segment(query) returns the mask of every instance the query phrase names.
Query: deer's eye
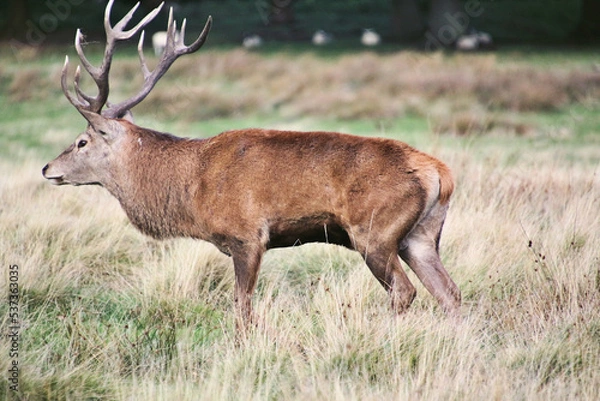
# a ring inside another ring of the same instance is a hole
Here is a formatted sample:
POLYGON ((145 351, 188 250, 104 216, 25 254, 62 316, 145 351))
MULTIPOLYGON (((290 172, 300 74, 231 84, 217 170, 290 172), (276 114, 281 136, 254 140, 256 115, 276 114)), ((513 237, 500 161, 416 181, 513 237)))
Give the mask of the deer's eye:
POLYGON ((83 140, 81 140, 77 143, 77 147, 80 148, 82 148, 87 145, 87 141, 82 139, 83 140))

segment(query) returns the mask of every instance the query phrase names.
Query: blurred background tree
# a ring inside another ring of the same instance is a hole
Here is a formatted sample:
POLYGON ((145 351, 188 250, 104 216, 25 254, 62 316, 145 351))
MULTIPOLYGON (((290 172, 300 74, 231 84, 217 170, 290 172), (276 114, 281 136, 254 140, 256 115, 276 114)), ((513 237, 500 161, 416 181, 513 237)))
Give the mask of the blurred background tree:
MULTIPOLYGON (((313 0, 170 0, 167 5, 175 5, 176 16, 188 16, 191 30, 200 29, 207 14, 214 15, 213 40, 217 43, 239 43, 244 34, 257 33, 274 40, 308 40, 317 29, 323 29, 333 34, 337 40, 355 40, 363 28, 373 28, 382 34, 387 42, 393 42, 422 39, 426 26, 434 21, 437 27, 452 23, 447 16, 462 12, 468 15, 470 23, 480 30, 489 32, 498 43, 583 43, 598 42, 600 35, 600 0, 345 0, 318 1, 313 0), (478 10, 471 14, 467 10, 478 10), (461 4, 457 10, 455 3, 461 4)), ((16 40, 34 45, 72 40, 73 29, 80 26, 89 34, 102 34, 101 17, 106 0, 6 0, 0 3, 0 38, 4 40, 16 40)), ((135 1, 128 0, 117 0, 114 14, 124 13, 135 1)), ((142 0, 142 8, 147 10, 159 4, 160 0, 142 0)), ((162 29, 164 20, 151 25, 150 29, 162 29)))

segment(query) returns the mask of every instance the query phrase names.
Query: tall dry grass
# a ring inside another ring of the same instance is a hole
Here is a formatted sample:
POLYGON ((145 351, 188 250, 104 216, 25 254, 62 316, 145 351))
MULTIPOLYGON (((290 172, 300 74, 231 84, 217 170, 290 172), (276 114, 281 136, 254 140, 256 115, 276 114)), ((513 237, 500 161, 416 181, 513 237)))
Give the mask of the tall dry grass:
MULTIPOLYGON (((557 110, 566 105, 587 98, 597 98, 600 90, 600 75, 592 67, 580 69, 564 69, 559 66, 543 69, 530 66, 498 62, 494 55, 483 57, 462 56, 448 57, 440 53, 429 55, 407 52, 381 56, 370 52, 344 56, 328 61, 319 60, 315 55, 306 54, 295 57, 292 63, 287 55, 266 57, 242 51, 224 53, 205 53, 197 60, 182 60, 175 73, 170 75, 172 84, 165 83, 143 107, 145 111, 157 112, 167 117, 180 116, 191 118, 201 118, 278 110, 290 116, 325 116, 350 119, 363 118, 394 118, 408 113, 443 118, 456 111, 484 110, 537 111, 557 110), (197 107, 186 107, 191 100, 197 107), (181 76, 190 78, 182 83, 181 76)), ((138 68, 132 63, 132 70, 138 68)))
MULTIPOLYGON (((267 252, 254 304, 258 317, 257 327, 241 342, 235 339, 232 308, 232 263, 208 244, 187 240, 156 242, 141 235, 131 227, 116 201, 99 188, 54 188, 41 181, 38 160, 18 165, 2 162, 7 179, 0 181, 0 245, 3 265, 19 263, 22 294, 21 399, 184 399, 296 399, 359 400, 394 399, 451 400, 476 399, 596 400, 600 381, 600 184, 597 149, 522 149, 526 142, 494 144, 485 140, 447 146, 431 145, 423 149, 435 153, 453 168, 458 181, 442 241, 443 261, 463 292, 464 302, 461 320, 448 319, 440 312, 433 298, 419 285, 419 294, 409 313, 395 317, 389 310, 387 297, 356 254, 333 246, 317 245, 267 252)), ((0 371, 7 372, 9 359, 0 358, 0 371)), ((0 342, 1 355, 7 355, 7 342, 0 342)), ((3 277, 0 293, 8 291, 3 277)))
MULTIPOLYGON (((409 53, 379 56, 369 53, 323 59, 313 55, 263 55, 238 51, 209 51, 178 61, 149 98, 135 111, 184 122, 218 116, 273 115, 292 118, 284 123, 301 130, 304 116, 346 118, 341 127, 363 127, 353 133, 405 138, 403 132, 389 132, 382 123, 378 132, 350 120, 358 117, 390 119, 407 114, 428 117, 431 129, 409 139, 450 164, 458 181, 442 240, 442 259, 462 291, 464 302, 461 320, 447 319, 411 272, 407 272, 420 292, 409 313, 393 317, 387 297, 358 255, 335 246, 311 245, 266 253, 254 302, 258 324, 243 340, 235 339, 233 312, 233 274, 231 261, 206 243, 188 240, 156 242, 133 230, 116 201, 100 188, 51 187, 41 178, 41 150, 11 133, 24 125, 19 119, 2 125, 11 150, 0 163, 0 254, 2 265, 19 264, 21 297, 20 399, 179 400, 211 399, 440 400, 488 399, 595 400, 600 383, 600 187, 598 164, 600 152, 590 133, 583 138, 526 135, 535 129, 519 112, 560 110, 572 104, 597 107, 599 75, 587 67, 539 66, 498 60, 494 55, 450 56, 409 53), (459 135, 449 138, 435 134, 449 131, 459 135)), ((43 105, 59 96, 60 63, 45 65, 32 61, 32 66, 2 65, 1 83, 12 101, 40 109, 45 114, 30 124, 43 148, 65 146, 76 134, 65 129, 73 115, 43 105)), ((131 94, 140 86, 137 59, 127 58, 114 63, 113 101, 131 94)), ((8 372, 8 341, 0 341, 0 371, 8 372)), ((6 332, 9 317, 7 304, 0 302, 0 332, 6 332)), ((0 399, 9 394, 6 379, 0 380, 0 399)), ((7 275, 3 269, 0 294, 7 294, 7 275)), ((566 114, 573 121, 589 114, 566 114)))
MULTIPOLYGON (((311 53, 263 55, 240 50, 230 51, 203 51, 196 55, 179 60, 147 99, 135 110, 165 118, 193 120, 277 112, 289 117, 308 116, 349 119, 366 118, 396 118, 409 114, 430 117, 443 128, 465 133, 460 124, 455 124, 454 114, 461 112, 462 120, 488 131, 497 125, 523 133, 523 127, 505 118, 493 117, 500 112, 533 112, 556 111, 576 102, 592 102, 600 96, 600 74, 592 66, 566 67, 562 64, 541 66, 500 60, 494 55, 460 55, 448 56, 441 53, 426 54, 407 51, 384 55, 367 52, 324 59, 311 53)), ((60 95, 58 87, 60 68, 58 64, 44 74, 38 67, 7 69, 5 79, 10 82, 8 93, 12 100, 47 99, 60 95)), ((130 96, 143 84, 137 57, 118 57, 112 70, 112 101, 130 96)), ((87 90, 94 92, 87 78, 87 90)))

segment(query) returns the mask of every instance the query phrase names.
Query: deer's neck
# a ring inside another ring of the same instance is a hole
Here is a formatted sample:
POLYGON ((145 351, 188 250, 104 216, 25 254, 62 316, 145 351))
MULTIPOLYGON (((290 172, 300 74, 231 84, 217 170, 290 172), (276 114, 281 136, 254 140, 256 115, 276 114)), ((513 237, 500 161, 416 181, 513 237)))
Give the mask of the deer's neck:
POLYGON ((201 157, 202 141, 186 140, 169 136, 141 135, 130 140, 121 158, 122 162, 111 174, 115 179, 106 187, 118 200, 132 223, 142 232, 155 238, 164 238, 186 236, 196 236, 197 224, 195 220, 194 201, 199 179, 198 161, 201 157))

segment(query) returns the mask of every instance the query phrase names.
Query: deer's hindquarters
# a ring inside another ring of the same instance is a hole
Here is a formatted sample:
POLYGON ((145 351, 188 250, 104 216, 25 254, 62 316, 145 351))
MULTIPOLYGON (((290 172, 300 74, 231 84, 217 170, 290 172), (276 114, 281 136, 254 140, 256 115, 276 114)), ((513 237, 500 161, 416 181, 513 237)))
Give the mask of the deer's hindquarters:
POLYGON ((222 250, 233 255, 236 272, 236 300, 240 316, 250 317, 250 298, 258 275, 259 254, 270 248, 299 245, 308 242, 327 242, 341 245, 359 252, 375 277, 390 294, 394 309, 401 312, 411 304, 416 292, 401 266, 399 254, 407 263, 447 312, 456 310, 460 303, 460 293, 442 265, 438 253, 439 238, 454 184, 449 169, 439 161, 399 142, 381 139, 363 138, 331 133, 306 133, 252 130, 229 132, 211 139, 204 159, 208 166, 198 201, 203 220, 211 225, 208 231, 221 233, 212 239, 222 250))

